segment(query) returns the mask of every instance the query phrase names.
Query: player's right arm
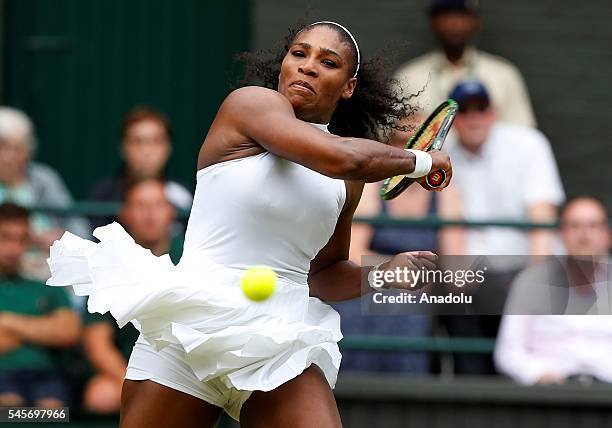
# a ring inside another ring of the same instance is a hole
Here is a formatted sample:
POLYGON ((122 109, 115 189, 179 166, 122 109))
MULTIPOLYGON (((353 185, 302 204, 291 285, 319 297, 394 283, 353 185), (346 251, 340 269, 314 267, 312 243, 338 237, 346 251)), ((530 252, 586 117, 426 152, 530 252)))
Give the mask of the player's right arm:
MULTIPOLYGON (((413 154, 373 140, 342 137, 322 132, 303 121, 296 118, 292 106, 284 96, 276 91, 258 87, 245 87, 232 92, 224 102, 207 138, 213 137, 220 128, 233 133, 228 136, 237 143, 248 140, 279 156, 307 167, 328 176, 348 180, 356 180, 369 182, 378 181, 391 176, 412 173, 415 167, 415 158, 413 154)), ((450 163, 446 154, 434 155, 434 168, 442 169, 450 163)))

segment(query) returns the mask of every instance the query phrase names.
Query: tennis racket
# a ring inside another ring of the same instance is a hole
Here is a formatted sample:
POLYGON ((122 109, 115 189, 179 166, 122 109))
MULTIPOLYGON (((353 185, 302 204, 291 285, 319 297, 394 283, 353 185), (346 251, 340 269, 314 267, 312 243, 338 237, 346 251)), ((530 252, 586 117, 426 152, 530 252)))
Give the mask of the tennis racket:
MULTIPOLYGON (((437 107, 434 111, 417 130, 409 140, 404 148, 409 149, 426 151, 435 150, 440 150, 442 147, 456 115, 458 109, 458 105, 454 100, 449 99, 437 107)), ((381 197, 386 200, 390 200, 396 197, 416 180, 413 178, 409 178, 404 175, 398 175, 389 178, 384 181, 380 191, 381 197)), ((430 173, 426 178, 426 182, 430 187, 435 188, 439 187, 446 181, 446 173, 442 170, 437 170, 430 173)))

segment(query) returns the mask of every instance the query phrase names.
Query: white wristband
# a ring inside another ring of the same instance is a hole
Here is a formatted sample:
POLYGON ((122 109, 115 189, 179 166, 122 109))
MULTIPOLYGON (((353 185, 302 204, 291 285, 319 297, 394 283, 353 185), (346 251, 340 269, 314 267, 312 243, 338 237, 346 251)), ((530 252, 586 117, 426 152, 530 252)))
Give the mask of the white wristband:
POLYGON ((404 175, 409 178, 419 178, 428 175, 431 171, 432 166, 433 162, 431 155, 424 151, 419 150, 405 149, 405 150, 414 154, 416 159, 414 171, 409 174, 404 175))

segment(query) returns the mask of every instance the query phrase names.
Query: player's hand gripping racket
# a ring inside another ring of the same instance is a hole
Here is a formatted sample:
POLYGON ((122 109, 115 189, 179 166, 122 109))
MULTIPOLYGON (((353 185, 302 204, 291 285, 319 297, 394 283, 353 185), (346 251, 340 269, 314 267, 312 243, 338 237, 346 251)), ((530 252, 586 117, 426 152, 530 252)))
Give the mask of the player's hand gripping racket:
MULTIPOLYGON (((456 115, 458 108, 458 104, 453 100, 449 99, 436 108, 434 111, 416 131, 406 144, 405 149, 409 149, 426 151, 435 150, 440 150, 442 147, 456 115)), ((398 175, 385 180, 381 188, 380 194, 383 199, 388 200, 395 198, 414 182, 415 178, 410 178, 403 175, 398 175)), ((432 188, 440 187, 446 181, 446 173, 442 170, 438 170, 430 173, 426 178, 426 183, 432 188)))

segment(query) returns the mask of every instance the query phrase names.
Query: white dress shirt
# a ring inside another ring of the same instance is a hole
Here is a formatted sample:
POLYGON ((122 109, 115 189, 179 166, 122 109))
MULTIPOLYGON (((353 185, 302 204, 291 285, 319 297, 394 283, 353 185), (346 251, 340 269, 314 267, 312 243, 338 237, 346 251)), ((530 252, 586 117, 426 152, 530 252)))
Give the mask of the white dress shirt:
MULTIPOLYGON (((549 142, 541 132, 528 127, 498 122, 492 127, 488 139, 477 154, 467 151, 458 141, 455 135, 450 135, 443 149, 449 153, 453 167, 453 182, 462 197, 465 219, 475 221, 496 220, 527 221, 528 208, 533 204, 545 202, 557 205, 563 202, 565 197, 557 166, 549 142)), ((530 250, 528 235, 525 231, 508 228, 471 228, 467 234, 466 254, 485 255, 528 255, 530 250)))
POLYGON ((498 370, 522 384, 535 384, 543 374, 552 373, 565 377, 582 374, 592 375, 604 381, 612 383, 612 316, 608 315, 510 315, 503 318, 496 344, 495 360, 498 370))
POLYGON ((584 291, 577 291, 572 287, 568 288, 566 313, 579 313, 572 310, 580 306, 588 314, 604 314, 602 315, 544 315, 554 313, 546 300, 546 295, 558 288, 562 280, 558 275, 569 276, 566 266, 546 269, 543 265, 531 267, 530 272, 538 271, 548 273, 548 281, 533 280, 542 276, 519 275, 512 286, 510 297, 505 309, 505 313, 530 313, 535 315, 504 315, 498 335, 494 357, 497 369, 522 384, 534 384, 545 374, 553 374, 563 377, 585 374, 594 376, 603 381, 612 382, 612 319, 610 301, 610 288, 612 284, 612 272, 609 258, 605 257, 597 265, 591 292, 595 294, 595 299, 590 299, 590 308, 582 305, 584 291))

